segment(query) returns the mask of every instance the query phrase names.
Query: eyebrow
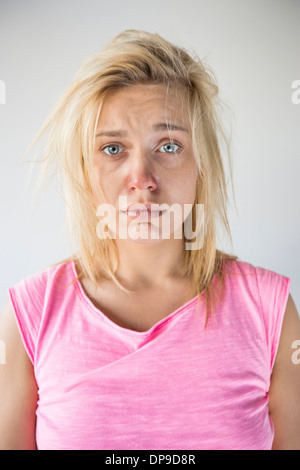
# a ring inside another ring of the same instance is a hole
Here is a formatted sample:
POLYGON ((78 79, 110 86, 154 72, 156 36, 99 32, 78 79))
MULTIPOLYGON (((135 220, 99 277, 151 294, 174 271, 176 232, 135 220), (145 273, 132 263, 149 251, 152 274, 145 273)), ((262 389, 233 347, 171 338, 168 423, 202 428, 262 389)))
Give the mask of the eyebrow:
MULTIPOLYGON (((153 128, 154 132, 175 130, 178 131, 188 132, 188 129, 184 127, 178 125, 174 123, 158 123, 153 126, 153 128)), ((96 134, 96 137, 102 137, 100 136, 111 137, 118 137, 122 138, 127 136, 127 132, 124 130, 105 130, 96 134)))

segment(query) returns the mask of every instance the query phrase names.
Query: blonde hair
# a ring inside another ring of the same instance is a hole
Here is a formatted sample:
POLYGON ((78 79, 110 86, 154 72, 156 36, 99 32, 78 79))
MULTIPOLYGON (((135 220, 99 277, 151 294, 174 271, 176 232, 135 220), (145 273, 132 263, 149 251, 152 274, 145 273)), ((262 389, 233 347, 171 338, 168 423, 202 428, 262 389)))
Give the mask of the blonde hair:
POLYGON ((96 128, 104 98, 113 89, 140 84, 163 84, 167 87, 180 91, 184 97, 184 104, 189 116, 194 153, 199 170, 196 198, 193 211, 198 203, 204 204, 205 212, 205 232, 202 249, 198 250, 185 250, 184 257, 183 276, 191 276, 194 289, 201 299, 204 294, 207 305, 207 318, 215 306, 223 291, 225 261, 236 260, 237 256, 230 255, 217 249, 216 244, 217 225, 218 219, 231 240, 230 229, 227 216, 227 205, 228 199, 226 177, 221 152, 222 145, 228 156, 230 178, 232 173, 229 139, 227 138, 220 120, 219 112, 222 107, 215 78, 209 67, 204 65, 194 53, 194 57, 185 50, 170 43, 157 34, 133 30, 127 30, 115 37, 103 50, 89 58, 80 68, 72 83, 52 111, 35 138, 30 148, 43 136, 48 136, 42 155, 43 166, 39 187, 44 186, 44 181, 51 165, 55 164, 64 193, 66 208, 67 226, 78 253, 67 259, 77 260, 78 279, 84 276, 97 284, 104 279, 111 279, 123 289, 116 276, 118 257, 113 239, 99 240, 96 231, 97 219, 91 185, 92 164, 94 149, 96 128), (219 278, 218 289, 212 281, 215 275, 219 278))

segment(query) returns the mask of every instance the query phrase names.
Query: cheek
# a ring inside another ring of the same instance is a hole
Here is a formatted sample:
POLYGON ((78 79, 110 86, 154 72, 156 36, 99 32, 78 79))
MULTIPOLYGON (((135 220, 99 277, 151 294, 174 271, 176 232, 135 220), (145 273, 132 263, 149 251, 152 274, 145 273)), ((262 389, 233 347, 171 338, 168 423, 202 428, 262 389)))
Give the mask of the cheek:
POLYGON ((195 200, 196 196, 198 176, 198 169, 196 166, 185 171, 182 171, 177 181, 176 188, 177 189, 178 201, 186 203, 193 204, 195 200))
POLYGON ((91 178, 91 185, 95 201, 99 204, 102 203, 111 203, 113 199, 113 194, 115 186, 112 182, 113 178, 112 178, 104 171, 98 166, 95 166, 92 173, 91 178))
POLYGON ((196 197, 198 182, 200 177, 199 172, 198 166, 196 162, 193 162, 193 164, 190 172, 189 179, 186 181, 189 181, 189 184, 187 184, 188 189, 190 198, 194 201, 196 197))
POLYGON ((122 180, 123 180, 120 168, 111 168, 111 165, 106 165, 102 162, 98 161, 93 165, 93 188, 95 193, 98 194, 98 200, 99 196, 103 202, 113 203, 118 196, 118 194, 122 185, 122 180))

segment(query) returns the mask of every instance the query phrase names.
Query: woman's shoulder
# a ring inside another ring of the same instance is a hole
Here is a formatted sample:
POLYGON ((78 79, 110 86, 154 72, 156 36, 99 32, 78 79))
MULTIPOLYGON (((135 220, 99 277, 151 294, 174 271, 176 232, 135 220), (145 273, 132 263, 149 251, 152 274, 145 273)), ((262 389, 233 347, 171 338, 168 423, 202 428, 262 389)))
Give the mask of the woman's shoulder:
POLYGON ((54 299, 59 291, 59 287, 69 284, 75 277, 73 273, 73 260, 69 259, 44 267, 37 271, 22 278, 19 282, 8 288, 8 301, 5 306, 15 318, 26 350, 32 363, 34 363, 36 344, 41 324, 44 317, 47 305, 52 304, 54 299))
POLYGON ((287 294, 290 288, 291 280, 286 274, 282 274, 280 269, 260 266, 244 260, 237 259, 227 262, 224 266, 224 279, 231 297, 238 297, 253 301, 258 303, 263 311, 269 311, 271 305, 277 303, 285 305, 287 298, 287 294))
POLYGON ((227 260, 224 264, 224 273, 230 275, 240 275, 246 278, 248 276, 252 276, 258 280, 263 278, 268 279, 275 278, 279 276, 287 278, 287 274, 283 274, 279 268, 273 268, 265 266, 238 258, 233 260, 227 260))
POLYGON ((61 286, 65 286, 73 282, 76 277, 74 269, 73 259, 67 259, 44 267, 34 272, 27 275, 8 288, 8 296, 15 310, 24 316, 27 311, 30 317, 36 316, 37 311, 40 315, 46 302, 59 290, 61 286))
POLYGON ((13 287, 20 286, 38 288, 46 287, 46 285, 57 281, 63 278, 69 277, 70 275, 75 274, 73 269, 74 263, 73 258, 69 258, 64 260, 57 262, 53 264, 44 266, 37 270, 26 275, 18 281, 16 283, 13 287))

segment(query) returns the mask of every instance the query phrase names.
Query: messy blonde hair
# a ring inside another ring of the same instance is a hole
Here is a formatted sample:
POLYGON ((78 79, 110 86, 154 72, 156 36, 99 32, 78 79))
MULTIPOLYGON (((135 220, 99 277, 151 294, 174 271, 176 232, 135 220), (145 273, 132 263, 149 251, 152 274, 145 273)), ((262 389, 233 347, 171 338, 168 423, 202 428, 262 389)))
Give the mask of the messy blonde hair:
POLYGON ((207 305, 207 318, 215 306, 224 286, 224 271, 225 261, 238 259, 237 257, 218 250, 216 246, 217 222, 219 221, 231 240, 230 229, 227 216, 227 205, 228 199, 226 178, 221 149, 225 149, 228 157, 230 175, 231 177, 231 159, 229 149, 229 140, 226 136, 218 114, 222 107, 217 84, 213 74, 194 53, 194 57, 185 50, 170 43, 157 34, 133 30, 127 30, 115 37, 103 50, 89 58, 80 68, 72 83, 52 111, 34 140, 32 146, 44 135, 47 139, 42 154, 43 169, 40 183, 44 187, 44 178, 49 172, 50 166, 54 163, 64 192, 67 226, 71 236, 71 240, 77 252, 67 260, 76 260, 78 277, 87 277, 97 285, 104 279, 111 279, 122 288, 126 290, 120 283, 116 275, 118 256, 116 246, 113 239, 100 240, 96 233, 97 219, 91 183, 96 128, 104 99, 111 90, 138 84, 161 84, 181 92, 190 122, 194 153, 199 171, 196 198, 193 210, 194 215, 196 204, 204 204, 205 212, 205 232, 202 249, 196 250, 185 250, 182 276, 191 276, 193 283, 193 291, 206 299, 207 305), (218 288, 213 281, 215 276, 219 279, 218 288))

